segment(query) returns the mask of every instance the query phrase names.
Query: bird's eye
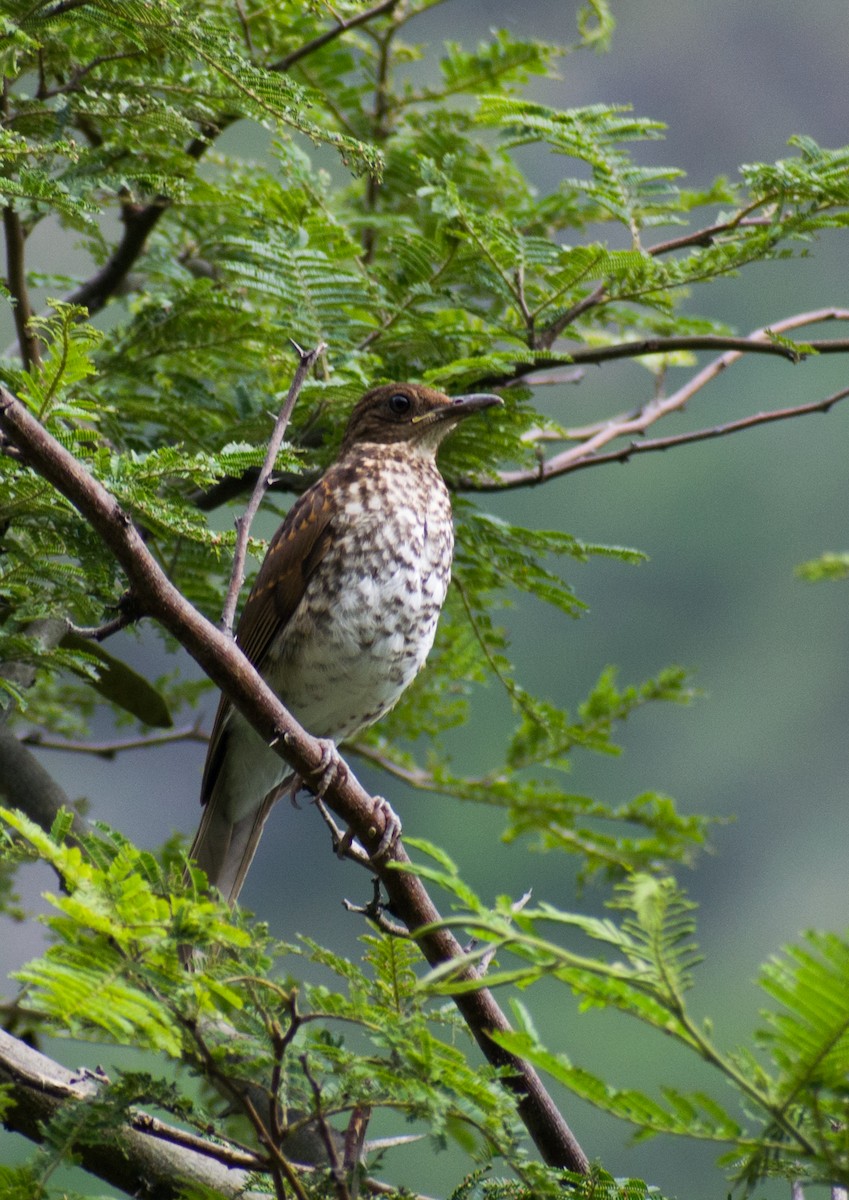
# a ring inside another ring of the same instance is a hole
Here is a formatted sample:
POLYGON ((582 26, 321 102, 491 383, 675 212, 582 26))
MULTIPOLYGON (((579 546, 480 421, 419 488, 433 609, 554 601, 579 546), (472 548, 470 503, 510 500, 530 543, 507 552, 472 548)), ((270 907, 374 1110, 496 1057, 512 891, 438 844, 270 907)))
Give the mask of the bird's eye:
POLYGON ((401 415, 408 412, 411 406, 411 400, 407 395, 398 393, 393 395, 389 398, 388 405, 391 412, 396 415, 401 415))

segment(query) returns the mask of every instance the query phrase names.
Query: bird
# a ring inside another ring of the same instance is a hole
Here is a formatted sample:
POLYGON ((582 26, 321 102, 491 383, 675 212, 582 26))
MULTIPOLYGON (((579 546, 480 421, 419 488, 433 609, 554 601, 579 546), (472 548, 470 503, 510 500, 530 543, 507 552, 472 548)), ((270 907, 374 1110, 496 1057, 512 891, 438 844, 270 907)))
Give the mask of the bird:
MULTIPOLYGON (((370 389, 352 410, 336 460, 294 503, 271 541, 236 628, 236 644, 307 732, 335 746, 383 717, 396 703, 423 666, 432 644, 450 580, 454 538, 449 492, 436 464, 437 450, 447 435, 469 416, 504 402, 494 393, 474 393, 451 398, 437 390, 415 383, 390 383, 370 389)), ((289 767, 222 694, 212 728, 201 784, 202 818, 189 854, 231 906, 236 902, 255 853, 269 812, 294 778, 289 767)))

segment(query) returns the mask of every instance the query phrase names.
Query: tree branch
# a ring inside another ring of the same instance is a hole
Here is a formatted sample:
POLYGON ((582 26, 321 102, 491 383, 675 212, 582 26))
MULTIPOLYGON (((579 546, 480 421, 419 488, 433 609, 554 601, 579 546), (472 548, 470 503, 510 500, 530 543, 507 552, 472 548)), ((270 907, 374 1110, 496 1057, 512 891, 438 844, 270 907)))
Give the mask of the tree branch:
MULTIPOLYGON (((113 1186, 147 1200, 176 1200, 185 1195, 186 1184, 213 1189, 226 1198, 259 1197, 257 1192, 245 1192, 250 1171, 262 1167, 262 1162, 253 1155, 194 1135, 142 1112, 133 1112, 129 1123, 114 1131, 115 1140, 104 1146, 85 1142, 72 1148, 84 1168, 113 1186)), ((43 1128, 63 1107, 96 1097, 101 1085, 96 1078, 82 1078, 0 1029, 0 1083, 9 1083, 14 1104, 4 1115, 5 1126, 36 1142, 43 1142, 43 1128)))
POLYGON ((221 628, 228 636, 232 635, 235 612, 239 594, 244 581, 245 565, 250 530, 264 496, 267 491, 278 453, 295 404, 307 375, 327 345, 321 341, 313 350, 305 351, 293 341, 295 349, 299 356, 299 363, 283 406, 278 415, 269 443, 264 462, 243 515, 236 520, 236 539, 231 574, 221 618, 221 628))
POLYGON ((29 733, 18 739, 21 745, 62 752, 88 755, 112 761, 118 754, 126 751, 151 748, 181 742, 191 742, 208 743, 210 737, 195 725, 191 725, 161 733, 132 738, 118 739, 102 742, 77 742, 46 736, 38 731, 29 733))
POLYGON ((279 72, 285 72, 302 59, 308 56, 349 30, 367 23, 377 17, 391 12, 398 4, 400 0, 382 0, 382 2, 346 20, 340 20, 336 25, 271 65, 268 69, 279 72))
MULTIPOLYGON (((0 388, 0 426, 24 453, 29 464, 76 507, 123 567, 132 588, 147 612, 173 634, 270 746, 307 781, 315 779, 327 768, 322 748, 292 717, 232 641, 198 613, 169 581, 148 551, 130 519, 114 498, 29 413, 6 388, 0 388)), ((487 989, 457 995, 455 1002, 487 1060, 505 1071, 504 1082, 516 1095, 518 1112, 545 1163, 587 1173, 589 1161, 531 1065, 495 1045, 488 1034, 509 1029, 508 1021, 487 989)), ((440 917, 420 879, 396 867, 411 862, 400 842, 374 865, 397 915, 411 931, 438 924, 440 917)), ((323 799, 373 853, 380 843, 383 829, 375 824, 375 802, 342 762, 323 799)), ((460 945, 447 929, 431 928, 417 939, 430 965, 441 965, 462 953, 460 945)))
MULTIPOLYGON (((780 335, 792 329, 829 320, 849 320, 849 309, 830 308, 797 314, 755 331, 746 338, 722 339, 740 346, 717 357, 668 397, 654 397, 637 411, 616 417, 591 428, 575 445, 530 469, 500 472, 492 479, 462 479, 457 486, 469 491, 495 491, 539 484, 557 476, 603 461, 615 461, 621 456, 617 453, 599 455, 598 450, 619 438, 641 434, 653 424, 670 413, 683 409, 693 396, 726 369, 750 352, 763 352, 766 346, 773 353, 780 349, 786 357, 787 348, 766 340, 772 333, 780 335)), ((823 343, 806 343, 819 349, 823 346, 849 351, 849 341, 835 340, 823 343)), ((813 407, 810 411, 825 411, 840 399, 839 395, 813 407)), ((784 417, 769 417, 764 415, 762 420, 747 418, 745 427, 784 417)), ((622 351, 612 357, 622 357, 627 344, 607 349, 622 351)), ((790 416, 807 412, 806 406, 802 406, 798 414, 791 410, 780 410, 790 416)), ((646 343, 638 343, 640 353, 647 353, 646 343)), ((669 343, 679 339, 658 339, 669 343)), ((707 433, 702 436, 720 436, 707 433)), ((690 440, 702 440, 701 436, 690 440)))
POLYGON ((777 410, 766 411, 720 425, 677 435, 632 443, 620 450, 582 460, 576 460, 568 470, 575 470, 607 462, 625 462, 635 455, 642 453, 661 451, 678 446, 721 437, 766 424, 815 413, 826 413, 839 402, 849 396, 849 387, 834 393, 823 400, 777 410))
POLYGON ((10 731, 0 728, 0 796, 7 807, 19 809, 45 830, 49 831, 58 812, 63 807, 74 814, 73 832, 81 836, 91 831, 87 821, 74 808, 68 795, 39 762, 33 753, 10 731))
POLYGON ((31 325, 32 313, 26 281, 25 259, 24 254, 25 238, 19 214, 8 204, 3 210, 3 216, 6 250, 7 286, 12 298, 13 313, 20 355, 24 368, 38 367, 41 362, 40 342, 31 325))
POLYGON ((125 203, 122 209, 122 218, 124 229, 120 242, 103 267, 66 297, 66 302, 87 307, 90 315, 97 313, 120 288, 133 265, 143 250, 147 239, 154 227, 171 203, 169 197, 159 196, 152 202, 143 206, 125 203))
POLYGON ((504 387, 551 367, 576 366, 584 364, 598 365, 608 361, 684 351, 700 351, 721 350, 740 355, 753 353, 783 358, 795 364, 811 354, 849 353, 849 339, 830 339, 807 341, 803 350, 769 339, 770 332, 779 333, 784 329, 830 320, 849 320, 849 310, 825 309, 814 313, 803 314, 761 329, 747 336, 693 335, 648 338, 599 346, 578 346, 561 354, 552 354, 546 363, 535 361, 516 363, 510 373, 485 375, 475 379, 475 387, 504 387))
MULTIPOLYGON (((73 811, 73 805, 66 793, 18 738, 5 727, 12 708, 11 702, 5 709, 0 706, 0 795, 8 805, 24 812, 43 829, 49 831, 58 812, 63 808, 73 811)), ((27 636, 41 643, 45 649, 57 646, 67 632, 68 622, 59 618, 45 618, 30 622, 27 628, 27 636)), ((17 661, 0 663, 0 675, 22 691, 31 687, 36 677, 36 668, 31 662, 17 661)), ((73 830, 80 835, 89 832, 88 822, 78 813, 74 813, 73 830)))
MULTIPOLYGON (((149 235, 172 202, 168 196, 160 195, 146 205, 125 204, 122 213, 124 232, 118 245, 103 267, 66 297, 66 302, 86 306, 91 316, 104 307, 108 300, 119 291, 134 263, 143 251, 149 235)), ((342 34, 392 10, 400 0, 383 0, 380 4, 339 23, 267 68, 275 72, 286 72, 294 65, 342 34)), ((203 156, 211 140, 234 121, 233 114, 222 114, 186 147, 186 155, 196 161, 203 156)), ((64 0, 47 16, 53 16, 90 0, 64 0)))

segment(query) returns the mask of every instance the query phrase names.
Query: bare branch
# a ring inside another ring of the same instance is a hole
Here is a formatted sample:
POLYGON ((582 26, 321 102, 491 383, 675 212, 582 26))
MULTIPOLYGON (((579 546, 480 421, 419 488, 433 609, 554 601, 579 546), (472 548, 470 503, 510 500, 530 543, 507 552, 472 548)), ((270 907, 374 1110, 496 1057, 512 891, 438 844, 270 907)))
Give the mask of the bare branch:
POLYGON ((21 745, 30 746, 40 749, 87 755, 101 758, 105 760, 113 760, 117 755, 126 751, 151 748, 181 742, 207 743, 210 736, 195 725, 190 725, 166 732, 144 736, 100 742, 79 742, 49 737, 38 731, 31 732, 18 739, 21 745))
MULTIPOLYGON (((32 467, 70 500, 117 559, 145 610, 176 637, 252 726, 303 779, 313 780, 327 768, 322 745, 298 724, 232 641, 201 616, 170 582, 150 554, 128 515, 102 485, 31 416, 24 405, 0 386, 0 426, 25 454, 32 467)), ((493 1043, 490 1032, 510 1030, 509 1022, 487 989, 459 993, 454 1000, 488 1062, 504 1071, 504 1082, 517 1096, 517 1110, 545 1163, 587 1173, 589 1161, 532 1066, 493 1043)), ((410 861, 400 841, 374 864, 396 914, 412 932, 428 927, 417 939, 428 962, 435 966, 456 958, 463 951, 451 932, 438 926, 441 919, 421 880, 396 866, 410 861)), ((374 801, 342 761, 323 798, 372 854, 379 847, 384 830, 374 801)))
MULTIPOLYGON (((263 1168, 262 1160, 241 1150, 212 1142, 171 1125, 140 1111, 122 1128, 115 1130, 109 1145, 97 1145, 86 1142, 73 1148, 83 1167, 112 1185, 132 1195, 142 1195, 159 1200, 175 1200, 184 1195, 187 1183, 214 1190, 223 1197, 257 1197, 257 1192, 246 1192, 249 1171, 263 1168)), ((81 1077, 0 1029, 0 1083, 9 1084, 14 1103, 4 1116, 6 1126, 32 1140, 41 1143, 45 1124, 65 1106, 96 1097, 101 1084, 96 1077, 81 1077)))
POLYGON ((607 462, 625 462, 635 455, 647 452, 662 451, 677 446, 721 437, 766 424, 815 413, 826 413, 839 402, 849 396, 849 387, 835 393, 823 400, 783 409, 766 411, 720 425, 673 436, 631 443, 621 450, 576 461, 564 473, 607 462))
MULTIPOLYGON (((465 490, 492 491, 535 485, 596 462, 616 460, 620 456, 615 453, 603 456, 598 453, 603 447, 620 438, 638 435, 669 413, 682 410, 691 398, 726 369, 750 352, 763 352, 767 345, 772 353, 780 349, 786 358, 787 348, 768 340, 771 334, 781 335, 793 329, 830 320, 849 320, 849 309, 830 308, 797 314, 755 331, 746 338, 728 339, 740 347, 728 350, 699 371, 684 385, 668 397, 655 396, 638 410, 592 427, 590 434, 572 447, 530 469, 500 472, 494 479, 462 480, 458 486, 465 490)), ((822 347, 849 352, 849 341, 836 340, 806 343, 824 352, 822 347)), ((646 353, 645 343, 639 343, 640 353, 646 353)), ((829 407, 838 401, 831 399, 823 403, 829 407)), ((658 339, 669 342, 679 339, 658 339)), ((622 346, 608 349, 624 350, 622 346)), ((828 411, 818 408, 812 411, 828 411)))
POLYGON ((336 25, 271 65, 268 69, 279 72, 286 72, 295 64, 337 38, 344 32, 367 23, 381 15, 388 14, 398 4, 400 0, 382 0, 382 2, 346 20, 340 20, 336 25))
POLYGON ((13 301, 13 312, 19 350, 24 368, 39 367, 41 360, 40 342, 31 325, 33 315, 27 288, 24 251, 25 237, 19 214, 8 204, 3 210, 3 216, 6 250, 7 286, 13 301))
POLYGON ((244 580, 246 555, 251 527, 268 487, 279 450, 295 404, 307 375, 326 347, 326 343, 320 342, 313 350, 305 351, 293 341, 294 347, 299 356, 299 363, 285 401, 278 415, 268 446, 267 454, 244 513, 236 522, 237 534, 230 580, 227 591, 220 624, 225 633, 232 635, 235 612, 239 594, 244 580))

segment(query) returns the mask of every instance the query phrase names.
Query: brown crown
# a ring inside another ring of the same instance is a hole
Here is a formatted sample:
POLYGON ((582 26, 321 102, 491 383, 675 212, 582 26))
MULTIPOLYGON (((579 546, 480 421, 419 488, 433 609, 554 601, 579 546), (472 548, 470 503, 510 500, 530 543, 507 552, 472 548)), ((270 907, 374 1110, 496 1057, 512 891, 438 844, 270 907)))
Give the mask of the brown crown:
POLYGON ((478 393, 451 398, 438 391, 419 384, 391 383, 374 388, 366 393, 352 411, 343 441, 343 451, 354 445, 364 443, 399 443, 432 439, 436 445, 461 420, 472 413, 504 403, 497 395, 486 393, 478 393))

